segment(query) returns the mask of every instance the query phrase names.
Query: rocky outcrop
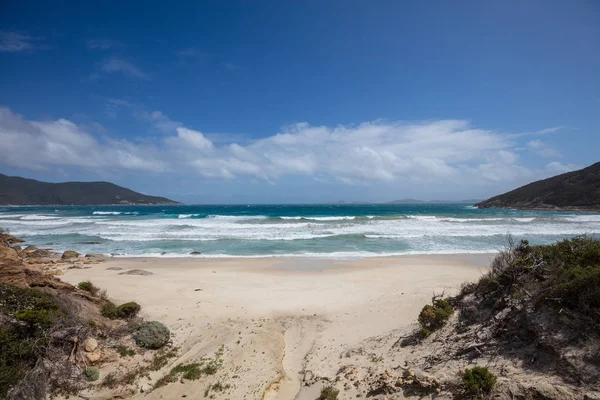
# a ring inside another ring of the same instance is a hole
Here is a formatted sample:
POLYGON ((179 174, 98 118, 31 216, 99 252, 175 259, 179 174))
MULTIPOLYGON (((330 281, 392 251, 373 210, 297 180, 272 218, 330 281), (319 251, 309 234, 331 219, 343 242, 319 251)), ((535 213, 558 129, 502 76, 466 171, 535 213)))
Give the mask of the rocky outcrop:
POLYGON ((27 286, 27 283, 21 260, 17 251, 8 244, 14 243, 12 236, 3 234, 0 243, 0 283, 4 283, 19 286, 27 286))
POLYGON ((68 250, 63 253, 61 258, 64 260, 76 258, 77 258, 81 255, 78 252, 70 250, 68 250))

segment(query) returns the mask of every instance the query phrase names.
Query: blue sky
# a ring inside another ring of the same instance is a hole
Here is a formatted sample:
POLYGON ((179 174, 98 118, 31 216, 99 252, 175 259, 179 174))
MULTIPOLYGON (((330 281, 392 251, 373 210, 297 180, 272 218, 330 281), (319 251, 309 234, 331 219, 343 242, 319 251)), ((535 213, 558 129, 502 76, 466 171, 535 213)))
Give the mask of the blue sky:
POLYGON ((26 3, 6 0, 0 8, 0 172, 51 181, 78 180, 108 180, 142 192, 167 196, 190 203, 381 201, 403 198, 438 199, 484 198, 534 180, 599 162, 600 134, 600 4, 594 1, 418 2, 315 1, 295 2, 267 1, 183 2, 176 5, 160 2, 98 2, 26 3))

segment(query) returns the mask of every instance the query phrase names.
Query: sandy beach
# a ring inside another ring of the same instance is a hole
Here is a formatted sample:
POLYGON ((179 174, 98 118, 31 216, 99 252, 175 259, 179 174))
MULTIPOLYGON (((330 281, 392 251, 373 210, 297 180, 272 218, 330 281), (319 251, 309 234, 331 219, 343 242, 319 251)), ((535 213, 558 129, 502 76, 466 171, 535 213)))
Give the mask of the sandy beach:
MULTIPOLYGON (((223 367, 215 376, 168 386, 135 396, 149 399, 172 398, 201 398, 207 386, 217 381, 231 387, 225 392, 210 393, 215 398, 246 399, 313 399, 318 396, 318 385, 307 388, 301 384, 308 376, 333 376, 340 367, 340 358, 369 341, 411 329, 421 308, 436 294, 454 292, 463 282, 477 279, 485 270, 493 255, 458 255, 387 257, 340 261, 304 258, 205 259, 183 258, 111 258, 107 262, 87 265, 91 268, 66 270, 62 279, 73 284, 89 279, 99 287, 107 289, 109 297, 116 302, 137 301, 142 307, 141 317, 161 321, 171 329, 174 345, 180 349, 180 358, 172 360, 170 366, 211 356, 224 345, 223 367), (125 275, 121 273, 137 269, 151 273, 144 275, 125 275)), ((159 378, 163 370, 150 375, 149 384, 159 378)), ((353 397, 350 390, 341 398, 353 397)))

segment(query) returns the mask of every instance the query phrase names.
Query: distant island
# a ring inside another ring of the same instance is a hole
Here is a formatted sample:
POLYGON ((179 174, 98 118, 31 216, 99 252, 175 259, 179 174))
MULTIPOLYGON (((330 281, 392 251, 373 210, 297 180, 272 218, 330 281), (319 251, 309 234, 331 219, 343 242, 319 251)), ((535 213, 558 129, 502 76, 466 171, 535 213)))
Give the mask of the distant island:
POLYGON ((107 182, 77 182, 51 183, 18 177, 12 177, 0 174, 0 205, 177 205, 181 203, 162 197, 144 195, 123 187, 107 182))
POLYGON ((472 204, 476 203, 480 201, 480 199, 455 200, 431 200, 429 201, 413 199, 399 199, 401 200, 396 200, 385 203, 388 204, 472 204))
POLYGON ((534 182, 504 194, 496 196, 475 205, 480 208, 500 208, 566 211, 600 211, 600 161, 586 168, 534 182))

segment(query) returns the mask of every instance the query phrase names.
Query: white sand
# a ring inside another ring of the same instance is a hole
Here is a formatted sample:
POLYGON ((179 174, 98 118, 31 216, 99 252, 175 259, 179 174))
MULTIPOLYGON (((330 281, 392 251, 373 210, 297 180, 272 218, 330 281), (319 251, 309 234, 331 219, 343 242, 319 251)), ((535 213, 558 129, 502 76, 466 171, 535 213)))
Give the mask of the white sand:
POLYGON ((225 345, 224 366, 216 375, 184 383, 174 383, 150 393, 135 395, 146 399, 173 398, 201 398, 209 384, 219 381, 232 387, 224 392, 214 392, 215 398, 244 399, 275 399, 316 398, 314 391, 301 389, 301 372, 308 369, 320 376, 334 375, 340 355, 369 338, 407 327, 415 323, 419 311, 434 293, 457 290, 462 282, 476 280, 489 264, 492 255, 462 255, 458 256, 420 256, 366 259, 347 261, 293 258, 234 259, 175 259, 153 258, 110 259, 107 263, 94 264, 91 269, 68 270, 62 279, 74 284, 88 279, 99 287, 108 289, 109 296, 116 302, 136 301, 142 305, 142 318, 164 322, 170 328, 182 355, 164 370, 151 376, 151 384, 174 365, 212 355, 221 345, 225 345), (150 276, 118 275, 130 269, 141 269, 154 273, 150 276), (124 270, 107 270, 108 267, 120 267, 124 270))

